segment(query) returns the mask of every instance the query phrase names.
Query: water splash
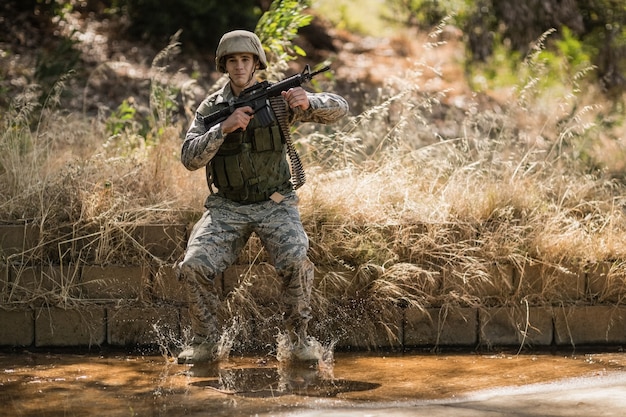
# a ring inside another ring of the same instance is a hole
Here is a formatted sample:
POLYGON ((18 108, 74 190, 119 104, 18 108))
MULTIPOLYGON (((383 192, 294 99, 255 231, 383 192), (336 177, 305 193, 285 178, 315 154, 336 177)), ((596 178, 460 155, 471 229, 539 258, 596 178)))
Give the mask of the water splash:
MULTIPOLYGON (((162 326, 158 322, 151 325, 155 336, 155 341, 161 355, 169 362, 171 358, 175 358, 179 352, 190 346, 193 339, 192 329, 188 327, 181 329, 181 335, 177 336, 173 330, 166 326, 162 326)), ((236 339, 243 327, 243 325, 238 317, 233 317, 230 324, 223 328, 217 343, 217 360, 228 360, 236 339)))
POLYGON ((218 341, 217 348, 217 358, 220 360, 227 360, 234 345, 237 335, 243 330, 243 324, 238 316, 233 317, 229 326, 223 328, 222 332, 218 341))
MULTIPOLYGON (((311 356, 316 357, 318 361, 312 361, 308 363, 315 365, 323 378, 333 379, 334 353, 335 340, 326 346, 323 345, 311 335, 306 338, 306 343, 313 354, 311 356)), ((282 368, 297 367, 303 366, 293 359, 293 353, 294 347, 286 333, 279 333, 276 338, 277 340, 277 346, 276 357, 282 368)))
POLYGON ((161 326, 160 321, 152 324, 155 337, 155 341, 162 356, 167 360, 174 356, 173 350, 182 350, 187 343, 186 340, 191 340, 190 331, 184 328, 182 341, 169 326, 161 326))

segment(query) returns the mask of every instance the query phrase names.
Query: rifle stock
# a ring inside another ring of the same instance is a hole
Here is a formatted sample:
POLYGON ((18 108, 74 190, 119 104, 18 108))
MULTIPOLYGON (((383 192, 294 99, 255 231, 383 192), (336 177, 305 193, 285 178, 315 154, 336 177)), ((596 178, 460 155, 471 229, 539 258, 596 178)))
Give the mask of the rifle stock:
POLYGON ((267 98, 278 96, 283 92, 291 88, 298 87, 307 82, 317 75, 330 70, 330 66, 326 66, 317 71, 311 72, 309 65, 306 65, 302 72, 289 77, 276 83, 272 84, 266 81, 259 83, 245 89, 235 101, 235 102, 227 107, 216 111, 206 116, 202 119, 204 124, 207 129, 216 124, 225 120, 238 108, 248 106, 252 107, 255 113, 267 106, 267 98))

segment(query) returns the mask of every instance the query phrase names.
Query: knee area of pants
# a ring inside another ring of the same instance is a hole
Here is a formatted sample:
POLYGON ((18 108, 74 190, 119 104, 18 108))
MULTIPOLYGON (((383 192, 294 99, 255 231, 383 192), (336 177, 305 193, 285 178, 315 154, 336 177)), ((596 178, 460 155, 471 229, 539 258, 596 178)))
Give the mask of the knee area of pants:
POLYGON ((193 260, 186 260, 179 263, 176 268, 176 273, 179 278, 188 279, 192 279, 195 277, 203 277, 201 278, 212 280, 213 275, 210 272, 206 266, 193 260))
POLYGON ((314 269, 314 264, 306 257, 301 259, 290 260, 282 265, 281 265, 280 269, 283 273, 288 274, 292 274, 298 272, 306 274, 312 273, 314 269))

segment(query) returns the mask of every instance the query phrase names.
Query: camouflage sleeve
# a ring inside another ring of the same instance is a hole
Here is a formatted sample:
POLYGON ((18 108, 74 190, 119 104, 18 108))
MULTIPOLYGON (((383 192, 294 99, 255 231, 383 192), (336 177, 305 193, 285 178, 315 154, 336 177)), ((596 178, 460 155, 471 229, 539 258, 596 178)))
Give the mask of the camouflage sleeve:
POLYGON ((342 97, 336 94, 324 92, 322 93, 307 93, 310 104, 309 110, 302 110, 298 108, 294 109, 292 122, 310 122, 326 124, 334 123, 347 115, 349 108, 347 101, 342 97))
POLYGON ((192 123, 187 132, 182 146, 181 155, 181 160, 184 166, 189 170, 196 170, 207 165, 214 156, 223 142, 224 138, 221 127, 221 123, 216 124, 207 130, 201 117, 201 113, 204 103, 202 103, 192 123))

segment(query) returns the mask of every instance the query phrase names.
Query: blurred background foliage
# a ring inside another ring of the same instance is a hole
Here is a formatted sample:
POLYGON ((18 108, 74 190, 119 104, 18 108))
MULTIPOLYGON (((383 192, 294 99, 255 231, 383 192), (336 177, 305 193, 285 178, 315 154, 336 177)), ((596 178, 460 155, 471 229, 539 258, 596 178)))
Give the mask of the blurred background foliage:
POLYGON ((463 30, 468 52, 468 65, 490 62, 503 48, 515 64, 531 53, 536 41, 546 32, 554 29, 556 33, 547 40, 547 51, 557 52, 566 57, 572 66, 584 65, 587 59, 596 67, 598 80, 607 92, 622 93, 625 87, 626 57, 626 2, 618 0, 410 0, 386 0, 391 6, 390 19, 426 29, 434 26, 447 16, 454 16, 457 25, 463 30))
POLYGON ((151 41, 165 41, 178 30, 182 28, 181 43, 193 45, 200 50, 208 50, 213 51, 215 43, 223 33, 235 28, 254 30, 257 21, 262 14, 263 2, 258 0, 238 0, 234 8, 233 3, 219 0, 111 0, 112 5, 111 12, 121 14, 132 23, 127 27, 131 36, 151 41))
MULTIPOLYGON (((307 0, 303 1, 239 0, 234 8, 232 3, 216 0, 4 0, 1 13, 7 17, 2 24, 7 27, 12 24, 11 13, 30 12, 42 31, 53 30, 52 22, 63 18, 65 13, 75 10, 95 18, 115 17, 125 22, 121 35, 143 40, 148 43, 161 46, 175 33, 182 29, 180 40, 186 51, 213 51, 221 35, 226 31, 236 28, 255 30, 262 15, 275 3, 291 3, 298 14, 304 8, 312 6, 339 28, 362 33, 381 29, 373 15, 380 16, 387 27, 405 26, 429 30, 451 16, 451 23, 463 30, 467 51, 466 67, 470 73, 476 68, 498 75, 504 58, 509 67, 514 67, 533 51, 533 45, 546 31, 555 30, 546 41, 546 54, 555 53, 567 60, 557 65, 570 65, 574 71, 586 65, 594 65, 596 72, 597 80, 608 93, 621 94, 626 87, 626 3, 621 0, 367 0, 357 2, 346 0, 307 0)), ((50 75, 61 75, 76 65, 78 58, 72 48, 72 40, 65 39, 53 53, 59 55, 62 59, 41 58, 38 75, 40 80, 50 75)), ((272 24, 263 27, 268 38, 276 38, 272 24)), ((9 30, 1 30, 0 37, 12 35, 9 30)), ((279 37, 288 43, 292 38, 279 37)), ((309 22, 300 22, 301 27, 309 22)))
POLYGON ((223 33, 234 27, 253 30, 262 12, 269 8, 272 0, 238 0, 235 8, 232 3, 217 0, 5 0, 4 10, 31 11, 43 21, 62 18, 64 13, 75 10, 97 17, 115 16, 124 18, 127 22, 124 35, 144 40, 148 42, 162 45, 180 29, 184 29, 181 41, 202 49, 209 43, 212 47, 223 33))

